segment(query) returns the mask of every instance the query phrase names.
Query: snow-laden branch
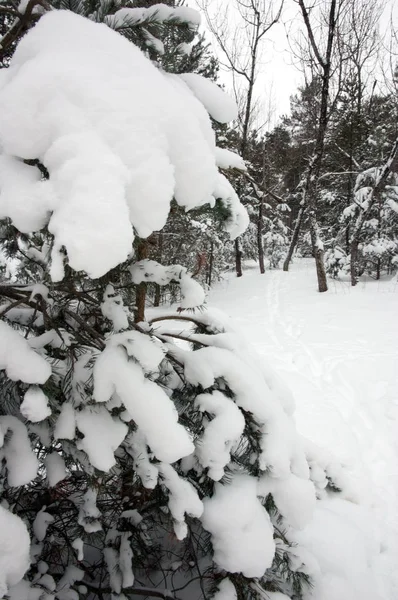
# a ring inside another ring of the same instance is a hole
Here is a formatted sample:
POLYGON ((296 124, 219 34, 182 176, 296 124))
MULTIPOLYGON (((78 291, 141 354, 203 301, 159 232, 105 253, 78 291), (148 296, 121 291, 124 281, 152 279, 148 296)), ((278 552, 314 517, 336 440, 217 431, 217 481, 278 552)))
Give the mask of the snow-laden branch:
POLYGON ((60 281, 64 275, 65 247, 70 268, 85 271, 93 278, 99 277, 127 259, 131 252, 135 232, 144 238, 164 227, 172 198, 187 209, 215 203, 218 198, 226 206, 229 216, 225 225, 232 238, 241 235, 248 223, 248 218, 233 189, 217 170, 214 134, 208 112, 216 119, 227 121, 234 117, 235 105, 218 86, 197 75, 168 75, 156 68, 140 50, 115 31, 66 11, 52 11, 42 17, 36 27, 25 36, 17 48, 0 91, 0 139, 3 152, 0 156, 0 217, 9 217, 17 228, 24 233, 41 230, 45 225, 54 237, 50 273, 53 281, 60 281), (25 161, 38 158, 49 173, 49 179, 43 180, 40 168, 25 161))

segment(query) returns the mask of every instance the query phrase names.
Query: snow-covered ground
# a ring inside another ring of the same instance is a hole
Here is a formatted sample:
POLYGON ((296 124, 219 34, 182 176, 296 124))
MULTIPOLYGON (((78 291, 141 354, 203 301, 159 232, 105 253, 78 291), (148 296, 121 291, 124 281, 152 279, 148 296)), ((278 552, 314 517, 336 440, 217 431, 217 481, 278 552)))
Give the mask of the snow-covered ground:
POLYGON ((269 271, 261 275, 254 269, 248 269, 241 280, 229 275, 210 293, 209 304, 223 310, 233 318, 234 324, 242 329, 246 338, 292 389, 296 402, 296 423, 301 434, 334 454, 349 469, 354 490, 360 499, 360 506, 351 503, 329 506, 315 520, 309 535, 305 536, 307 544, 318 556, 322 555, 321 570, 329 578, 322 598, 330 600, 351 600, 353 594, 337 593, 342 580, 353 580, 356 598, 375 598, 370 580, 374 574, 379 597, 385 600, 395 600, 398 596, 398 291, 398 280, 360 282, 354 290, 347 282, 330 281, 330 291, 325 294, 317 294, 314 265, 311 260, 303 259, 293 265, 291 272, 269 271), (362 571, 366 560, 370 569, 370 574, 362 571), (317 535, 317 522, 322 531, 317 535), (338 520, 332 513, 338 511, 338 520))

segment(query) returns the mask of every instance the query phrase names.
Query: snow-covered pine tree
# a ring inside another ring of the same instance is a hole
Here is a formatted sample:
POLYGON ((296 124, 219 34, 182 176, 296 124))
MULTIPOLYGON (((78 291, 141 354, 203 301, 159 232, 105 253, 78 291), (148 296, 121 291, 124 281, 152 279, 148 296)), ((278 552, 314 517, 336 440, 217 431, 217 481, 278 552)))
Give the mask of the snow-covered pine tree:
MULTIPOLYGON (((247 216, 232 188, 217 169, 218 156, 208 114, 226 121, 234 117, 234 107, 215 85, 196 76, 182 78, 160 71, 139 49, 110 28, 68 11, 52 11, 44 15, 18 46, 8 69, 0 71, 0 207, 3 268, 0 286, 0 411, 1 493, 0 596, 16 600, 68 600, 146 597, 255 600, 308 597, 311 582, 309 554, 295 545, 295 531, 310 521, 317 497, 342 486, 342 474, 326 459, 320 460, 295 432, 291 397, 271 372, 259 363, 228 323, 205 307, 203 290, 180 265, 163 266, 150 260, 136 261, 132 243, 164 227, 172 198, 187 209, 218 201, 224 205, 227 232, 236 237, 247 225, 247 216), (149 310, 143 323, 133 321, 130 287, 151 281, 161 285, 175 280, 181 286, 181 308, 149 310)), ((198 15, 183 6, 179 16, 196 26, 198 15)), ((171 8, 159 6, 157 16, 171 15, 171 8)))

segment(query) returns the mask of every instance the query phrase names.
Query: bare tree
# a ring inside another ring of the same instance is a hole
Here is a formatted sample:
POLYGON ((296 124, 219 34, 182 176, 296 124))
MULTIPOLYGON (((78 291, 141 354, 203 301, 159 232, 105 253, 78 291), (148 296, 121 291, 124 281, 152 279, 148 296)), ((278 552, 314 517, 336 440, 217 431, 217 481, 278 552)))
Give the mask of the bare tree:
MULTIPOLYGON (((263 0, 235 0, 233 5, 236 10, 231 12, 231 1, 223 7, 218 2, 213 13, 211 0, 197 0, 197 4, 204 12, 208 26, 214 37, 222 53, 221 63, 232 75, 234 91, 240 109, 239 114, 239 123, 241 131, 240 153, 243 158, 247 158, 249 136, 252 122, 256 109, 256 101, 254 91, 262 49, 261 45, 266 35, 279 20, 285 0, 279 0, 277 4, 263 0)), ((235 241, 235 254, 236 272, 238 277, 242 276, 242 254, 240 241, 238 237, 235 241)), ((257 239, 262 246, 261 231, 257 239)))
MULTIPOLYGON (((355 141, 359 133, 357 124, 360 120, 364 93, 371 86, 372 68, 377 57, 379 43, 377 24, 383 9, 383 3, 370 0, 337 0, 330 2, 328 12, 324 14, 315 11, 314 7, 308 9, 303 0, 298 1, 306 32, 306 45, 299 46, 299 56, 312 77, 317 76, 321 81, 320 105, 317 122, 317 131, 314 149, 303 184, 303 195, 290 246, 284 265, 284 270, 288 270, 291 259, 299 237, 300 230, 305 214, 308 213, 313 251, 315 257, 320 291, 326 291, 327 286, 323 263, 323 250, 322 243, 317 234, 317 210, 318 184, 322 166, 325 144, 325 138, 345 81, 354 81, 356 91, 354 113, 352 143, 345 155, 349 160, 347 174, 353 173, 357 165, 355 158, 355 141), (326 44, 322 50, 322 38, 326 39, 326 44)), ((353 176, 349 175, 347 182, 347 204, 351 203, 354 184, 353 176)), ((347 245, 349 245, 349 232, 347 232, 347 245)))
POLYGON ((306 7, 304 0, 298 0, 308 39, 311 63, 315 65, 317 73, 321 81, 321 89, 320 106, 317 125, 317 131, 314 150, 309 163, 303 187, 303 194, 300 209, 288 255, 285 261, 284 268, 287 272, 294 249, 305 210, 308 212, 312 249, 315 260, 319 291, 323 292, 328 290, 323 257, 324 253, 323 244, 320 236, 317 217, 318 182, 320 177, 325 145, 325 138, 329 115, 329 96, 330 82, 333 75, 332 58, 336 36, 336 29, 344 4, 344 0, 331 0, 328 11, 319 24, 322 37, 326 32, 326 46, 323 50, 315 34, 316 30, 314 22, 311 18, 311 9, 306 7))

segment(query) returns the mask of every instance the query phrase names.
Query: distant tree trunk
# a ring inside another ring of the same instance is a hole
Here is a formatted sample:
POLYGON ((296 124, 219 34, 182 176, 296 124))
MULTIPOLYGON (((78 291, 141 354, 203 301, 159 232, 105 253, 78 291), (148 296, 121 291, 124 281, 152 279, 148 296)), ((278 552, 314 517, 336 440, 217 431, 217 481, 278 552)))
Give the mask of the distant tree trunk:
POLYGON ((359 241, 359 239, 352 240, 351 246, 350 259, 350 271, 351 285, 355 287, 358 282, 357 266, 358 258, 358 251, 359 241))
POLYGON ((243 274, 242 269, 242 252, 239 238, 235 239, 235 261, 236 273, 237 277, 242 277, 243 274))
POLYGON ((263 211, 263 200, 260 200, 259 209, 257 228, 257 240, 258 252, 260 272, 261 274, 265 274, 264 257, 264 250, 262 236, 262 229, 263 221, 262 223, 263 211))
POLYGON ((290 244, 286 258, 283 265, 283 271, 287 272, 289 269, 290 263, 292 259, 298 240, 302 222, 305 211, 305 206, 301 206, 298 213, 295 224, 290 244))
POLYGON ((324 266, 324 262, 323 258, 324 254, 324 250, 322 242, 319 236, 318 229, 318 225, 316 215, 314 210, 311 210, 309 215, 310 227, 311 243, 315 260, 318 284, 318 288, 319 292, 324 292, 328 290, 327 281, 326 271, 324 266))
MULTIPOLYGON (((134 322, 137 323, 145 320, 145 304, 146 298, 147 284, 143 282, 136 286, 136 297, 134 313, 134 322)), ((136 254, 137 261, 143 260, 148 257, 149 248, 147 240, 140 240, 138 243, 136 254)))
POLYGON ((211 288, 213 270, 214 252, 214 243, 212 239, 210 246, 210 252, 209 265, 208 280, 208 284, 211 288))

